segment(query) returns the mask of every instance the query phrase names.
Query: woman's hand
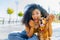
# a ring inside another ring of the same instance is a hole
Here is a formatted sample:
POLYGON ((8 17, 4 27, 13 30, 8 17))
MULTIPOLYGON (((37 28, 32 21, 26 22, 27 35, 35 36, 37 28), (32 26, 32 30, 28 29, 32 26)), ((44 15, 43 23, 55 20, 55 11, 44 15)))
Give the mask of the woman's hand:
POLYGON ((30 19, 29 24, 31 28, 35 28, 35 24, 33 20, 31 20, 30 19))
POLYGON ((51 23, 52 23, 54 19, 55 18, 53 14, 49 14, 49 16, 47 18, 50 24, 51 23))
POLYGON ((32 28, 37 29, 39 26, 39 24, 37 24, 32 20, 30 20, 29 24, 31 27, 32 28))

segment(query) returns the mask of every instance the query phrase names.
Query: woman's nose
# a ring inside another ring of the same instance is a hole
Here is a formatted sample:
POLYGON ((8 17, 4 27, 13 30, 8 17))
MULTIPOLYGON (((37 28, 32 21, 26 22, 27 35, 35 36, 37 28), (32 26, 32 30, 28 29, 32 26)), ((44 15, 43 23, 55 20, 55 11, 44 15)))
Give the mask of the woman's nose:
POLYGON ((34 15, 34 17, 38 17, 38 15, 34 15))

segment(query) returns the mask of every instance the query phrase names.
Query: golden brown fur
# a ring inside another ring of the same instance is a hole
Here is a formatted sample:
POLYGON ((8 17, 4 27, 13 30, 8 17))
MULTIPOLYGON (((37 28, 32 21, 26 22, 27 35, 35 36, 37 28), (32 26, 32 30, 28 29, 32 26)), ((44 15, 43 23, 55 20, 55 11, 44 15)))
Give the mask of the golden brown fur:
POLYGON ((52 28, 51 24, 54 18, 54 15, 50 14, 48 17, 43 19, 42 22, 44 25, 43 27, 40 26, 38 30, 38 35, 40 40, 50 40, 50 38, 52 35, 52 28))

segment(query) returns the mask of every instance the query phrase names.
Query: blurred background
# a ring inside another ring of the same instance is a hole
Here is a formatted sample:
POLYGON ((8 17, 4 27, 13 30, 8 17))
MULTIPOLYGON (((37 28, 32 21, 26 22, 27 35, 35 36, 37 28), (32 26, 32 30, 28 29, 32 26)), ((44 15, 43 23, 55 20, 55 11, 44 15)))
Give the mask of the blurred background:
POLYGON ((24 26, 21 21, 23 17, 24 13, 26 9, 25 8, 26 5, 34 3, 41 5, 44 9, 46 9, 49 14, 54 14, 55 18, 53 24, 52 22, 53 34, 51 39, 54 40, 60 40, 60 0, 0 0, 0 40, 7 40, 8 36, 9 33, 14 32, 22 32, 20 31, 24 30, 24 26))

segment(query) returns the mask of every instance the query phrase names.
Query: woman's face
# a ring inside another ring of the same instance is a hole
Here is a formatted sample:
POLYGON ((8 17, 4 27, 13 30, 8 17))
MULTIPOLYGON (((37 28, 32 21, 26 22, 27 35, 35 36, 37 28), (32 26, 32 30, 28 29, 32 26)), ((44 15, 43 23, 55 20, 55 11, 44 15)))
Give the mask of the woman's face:
POLYGON ((32 15, 33 20, 36 22, 38 22, 41 17, 41 13, 38 9, 34 9, 36 10, 33 10, 32 15))

